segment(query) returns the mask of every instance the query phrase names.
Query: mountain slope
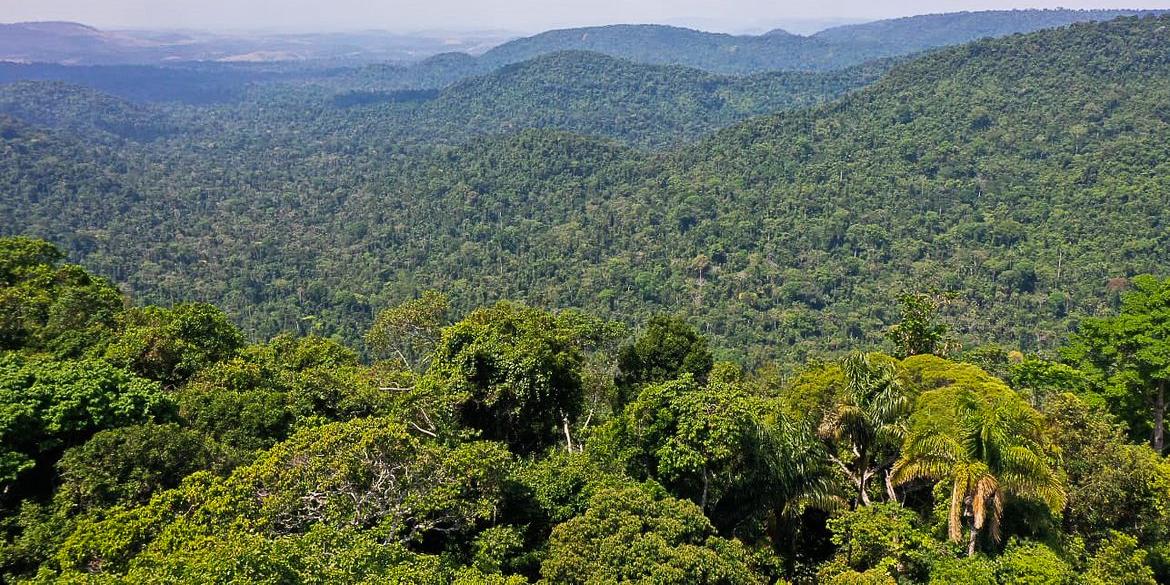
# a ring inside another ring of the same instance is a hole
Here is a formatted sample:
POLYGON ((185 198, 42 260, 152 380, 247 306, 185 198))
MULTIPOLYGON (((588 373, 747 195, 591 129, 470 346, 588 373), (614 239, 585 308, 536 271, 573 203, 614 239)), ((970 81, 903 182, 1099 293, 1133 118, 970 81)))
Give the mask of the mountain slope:
MULTIPOLYGON (((772 73, 743 77, 720 76, 684 67, 640 64, 595 53, 572 51, 543 56, 454 84, 420 107, 397 108, 380 106, 368 113, 403 111, 400 126, 423 138, 427 135, 451 137, 470 134, 492 134, 538 128, 560 130, 611 138, 633 145, 657 148, 685 143, 748 117, 818 104, 870 83, 891 65, 884 62, 832 73, 772 73)), ((400 100, 400 93, 386 93, 386 101, 400 100)))
POLYGON ((783 70, 825 70, 853 66, 873 59, 906 55, 927 49, 958 44, 989 36, 997 37, 1068 25, 1075 22, 1100 21, 1128 15, 1152 13, 1148 11, 1016 10, 956 13, 921 16, 838 27, 807 37, 776 31, 758 36, 734 36, 659 25, 622 25, 556 30, 506 43, 485 53, 480 60, 496 66, 530 59, 543 54, 566 50, 589 50, 647 63, 684 65, 719 73, 739 74, 783 70))
POLYGON ((1084 22, 1106 21, 1124 16, 1155 15, 1162 11, 1110 10, 1078 10, 1058 9, 1036 10, 1029 9, 931 14, 834 27, 814 34, 813 38, 838 46, 855 46, 872 56, 886 56, 911 53, 932 48, 954 45, 985 38, 995 38, 1084 22))
MULTIPOLYGON (((119 279, 148 302, 193 298, 217 301, 256 334, 307 328, 355 337, 378 308, 435 287, 451 291, 458 308, 509 297, 549 306, 584 306, 624 319, 659 310, 690 313, 725 347, 743 347, 751 361, 876 343, 900 292, 936 287, 958 293, 950 313, 968 343, 994 340, 1025 349, 1050 348, 1082 315, 1095 313, 1124 278, 1140 272, 1170 272, 1170 109, 1170 16, 1084 25, 949 48, 898 67, 875 85, 827 106, 746 122, 681 152, 651 155, 563 133, 535 131, 477 141, 466 146, 405 149, 359 115, 340 122, 304 106, 302 124, 258 122, 196 143, 169 140, 94 154, 72 177, 94 164, 130 193, 118 213, 91 217, 66 204, 74 187, 43 180, 41 198, 23 200, 5 213, 4 233, 27 231, 71 243, 78 233, 91 234, 86 248, 72 247, 77 259, 119 279)), ((33 151, 5 176, 36 183, 36 163, 69 164, 71 153, 52 158, 17 134, 5 147, 33 151)))
POLYGON ((693 253, 700 254, 716 246, 741 256, 718 267, 724 275, 750 270, 753 252, 788 269, 777 285, 762 277, 716 284, 717 276, 708 276, 707 286, 726 292, 745 290, 769 301, 763 307, 787 307, 785 317, 840 337, 857 327, 876 331, 875 315, 856 311, 893 290, 929 287, 958 291, 957 318, 965 331, 1030 348, 1047 346, 1083 314, 1096 312, 1107 281, 1139 273, 1170 271, 1164 251, 1170 244, 1170 113, 1162 98, 1170 89, 1170 18, 1162 17, 1083 25, 948 50, 899 67, 879 83, 824 109, 763 119, 728 130, 683 156, 678 165, 692 170, 684 183, 703 186, 690 192, 712 209, 710 219, 689 230, 693 253))
POLYGON ((0 85, 0 113, 39 126, 69 129, 84 135, 106 139, 116 137, 139 141, 148 141, 176 132, 180 129, 164 114, 147 105, 138 104, 86 88, 57 82, 20 82, 0 85))
POLYGON ((816 68, 805 64, 819 51, 829 50, 827 45, 815 40, 788 34, 772 34, 760 36, 737 36, 659 25, 614 25, 609 26, 549 31, 535 36, 512 41, 486 52, 480 59, 496 66, 527 60, 547 53, 568 50, 594 51, 645 63, 682 65, 722 73, 741 73, 774 70, 791 70, 816 68))

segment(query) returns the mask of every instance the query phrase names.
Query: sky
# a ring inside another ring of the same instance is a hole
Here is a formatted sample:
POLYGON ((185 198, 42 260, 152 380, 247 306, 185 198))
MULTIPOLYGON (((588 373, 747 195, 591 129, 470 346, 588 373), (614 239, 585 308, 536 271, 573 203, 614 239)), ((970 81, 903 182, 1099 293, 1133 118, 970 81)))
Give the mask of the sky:
POLYGON ((1029 0, 677 0, 0 0, 0 22, 47 20, 75 21, 103 28, 313 31, 369 30, 412 31, 435 30, 501 30, 532 32, 551 28, 619 23, 656 23, 686 25, 713 30, 763 30, 782 23, 827 19, 869 20, 908 15, 969 10, 1024 8, 1170 8, 1170 0, 1029 0))

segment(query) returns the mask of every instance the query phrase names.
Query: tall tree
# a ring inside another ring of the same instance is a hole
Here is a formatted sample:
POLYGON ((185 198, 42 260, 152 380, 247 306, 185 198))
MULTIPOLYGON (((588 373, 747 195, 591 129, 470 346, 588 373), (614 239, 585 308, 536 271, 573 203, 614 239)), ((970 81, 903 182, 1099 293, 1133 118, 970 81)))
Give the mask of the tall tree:
POLYGON ((159 381, 168 386, 179 386, 203 368, 235 356, 245 343, 244 336, 224 312, 213 306, 201 303, 182 303, 168 309, 154 306, 130 309, 120 315, 118 337, 105 351, 105 359, 146 378, 159 381))
POLYGON ((1123 295, 1120 313, 1114 317, 1085 320, 1065 352, 1065 357, 1085 370, 1101 386, 1113 412, 1127 422, 1135 434, 1148 434, 1150 443, 1159 454, 1165 453, 1167 387, 1170 382, 1170 278, 1164 279, 1144 275, 1133 278, 1133 290, 1123 295))
POLYGON ((567 583, 596 583, 647 582, 667 584, 751 584, 765 581, 750 568, 749 555, 740 542, 719 538, 710 522, 694 503, 668 497, 662 490, 647 486, 630 486, 601 490, 592 497, 587 512, 556 527, 551 535, 548 553, 541 567, 541 574, 548 582, 567 583))
POLYGON ((973 366, 952 363, 936 358, 925 358, 925 366, 924 380, 944 383, 941 387, 925 392, 920 396, 900 458, 894 467, 893 480, 898 485, 921 479, 942 482, 950 486, 948 536, 953 541, 960 542, 966 529, 968 555, 974 554, 979 534, 985 532, 992 541, 1000 540, 1000 519, 1008 496, 1040 501, 1056 512, 1063 508, 1067 498, 1060 478, 1048 461, 1039 413, 1006 386, 973 366))
POLYGON ((953 342, 948 337, 951 328, 939 320, 939 311, 942 303, 950 295, 936 295, 924 293, 903 294, 899 299, 901 320, 887 330, 887 338, 895 345, 895 355, 901 358, 917 355, 946 355, 953 342))
POLYGON ((738 487, 763 464, 764 434, 759 416, 760 402, 748 396, 738 384, 718 382, 701 385, 688 373, 680 379, 645 387, 639 395, 611 425, 616 444, 598 448, 616 448, 630 473, 641 479, 654 479, 670 489, 675 496, 691 499, 706 512, 719 503, 720 499, 738 487))
POLYGON ((841 361, 846 381, 845 391, 839 402, 823 417, 818 433, 836 447, 836 452, 829 457, 845 473, 858 491, 853 504, 870 505, 868 487, 871 479, 879 473, 885 482, 887 498, 896 502, 897 496, 889 475, 906 432, 906 421, 911 409, 911 403, 894 359, 876 354, 857 353, 841 361))
POLYGON ((618 359, 619 374, 617 379, 619 392, 619 402, 623 404, 636 398, 637 389, 643 385, 673 380, 684 374, 691 374, 697 382, 704 383, 714 364, 714 358, 708 347, 708 340, 681 317, 659 315, 651 318, 645 330, 632 343, 621 348, 618 359))
POLYGON ((425 370, 426 364, 418 362, 427 358, 434 347, 448 312, 449 301, 446 295, 436 291, 426 291, 420 297, 383 310, 378 314, 373 325, 366 335, 366 343, 378 357, 392 356, 401 361, 403 366, 412 371, 425 370))
POLYGON ((518 304, 503 303, 475 311, 458 323, 444 329, 430 368, 413 396, 431 405, 419 409, 424 421, 418 428, 434 427, 430 417, 437 413, 461 426, 481 432, 484 438, 504 442, 517 453, 532 454, 556 444, 562 435, 568 449, 573 449, 572 425, 582 411, 584 394, 581 373, 583 361, 579 330, 560 321, 555 314, 518 304))
POLYGON ((107 342, 111 336, 116 316, 124 307, 122 295, 113 284, 105 279, 93 276, 79 266, 59 263, 65 256, 57 247, 43 241, 19 237, 0 239, 0 349, 27 349, 51 352, 60 357, 79 357, 92 347, 107 342))

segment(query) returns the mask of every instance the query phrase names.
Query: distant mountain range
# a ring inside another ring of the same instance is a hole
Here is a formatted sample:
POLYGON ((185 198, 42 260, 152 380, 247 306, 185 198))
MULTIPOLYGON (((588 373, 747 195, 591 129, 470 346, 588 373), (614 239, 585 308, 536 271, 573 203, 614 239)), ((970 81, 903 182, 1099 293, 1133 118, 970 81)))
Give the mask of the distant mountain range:
POLYGON ((997 37, 1062 26, 1077 22, 1109 20, 1123 15, 1150 14, 1158 11, 1057 9, 968 12, 919 16, 834 27, 806 37, 779 30, 759 35, 729 35, 661 25, 622 25, 556 30, 509 41, 506 33, 465 33, 446 35, 404 35, 381 32, 314 34, 229 35, 185 32, 105 31, 76 23, 54 22, 0 24, 0 61, 86 65, 153 64, 198 61, 235 62, 415 63, 442 53, 462 53, 457 57, 424 63, 412 76, 450 81, 547 54, 569 50, 594 51, 643 63, 684 65, 717 73, 738 74, 783 70, 806 71, 839 69, 877 58, 899 56, 987 37, 997 37), (436 75, 427 68, 436 67, 458 75, 436 75), (467 55, 483 55, 476 60, 467 55))
POLYGON ((1078 22, 1111 20, 1118 17, 1155 13, 1159 11, 1113 10, 1070 10, 1058 9, 967 12, 919 16, 830 28, 810 36, 795 35, 781 29, 756 36, 738 36, 656 25, 623 25, 557 30, 508 42, 485 53, 480 60, 496 66, 530 59, 539 55, 564 50, 589 50, 646 63, 684 65, 718 73, 739 74, 781 70, 805 71, 839 69, 874 59, 907 55, 928 49, 959 44, 987 37, 998 37, 1063 26, 1078 22))
POLYGON ((33 22, 0 25, 0 61, 86 65, 160 64, 195 61, 248 62, 318 61, 332 63, 410 62, 443 52, 456 51, 477 54, 515 35, 500 32, 408 35, 377 31, 322 34, 277 34, 235 35, 189 32, 130 31, 106 31, 71 22, 33 22))

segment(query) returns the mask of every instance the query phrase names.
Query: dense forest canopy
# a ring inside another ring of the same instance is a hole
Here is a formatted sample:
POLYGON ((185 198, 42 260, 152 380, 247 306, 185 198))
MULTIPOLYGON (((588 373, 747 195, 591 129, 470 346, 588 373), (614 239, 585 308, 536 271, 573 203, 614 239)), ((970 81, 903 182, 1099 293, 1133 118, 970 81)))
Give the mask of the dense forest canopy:
POLYGON ((66 246, 76 260, 122 284, 144 302, 211 301, 223 307, 257 339, 296 329, 357 339, 379 309, 432 289, 445 290, 460 310, 511 297, 544 307, 580 307, 632 323, 662 309, 694 315, 721 347, 756 365, 778 355, 804 356, 875 343, 895 315, 882 301, 902 290, 952 291, 946 307, 967 343, 1000 342, 1022 350, 1053 350, 1080 318, 1105 312, 1133 274, 1165 272, 1167 123, 1164 101, 1170 79, 1164 16, 1082 25, 960 46, 897 65, 872 86, 822 106, 750 120, 676 151, 649 153, 562 130, 584 131, 658 145, 718 123, 720 111, 749 113, 755 91, 775 107, 817 101, 874 72, 867 67, 831 82, 822 74, 774 74, 737 80, 577 53, 556 54, 428 95, 391 103, 341 104, 319 85, 253 87, 246 102, 200 107, 127 102, 71 86, 18 83, 0 88, 3 119, 4 232, 39 235, 66 246), (773 84, 794 89, 786 98, 773 84))
MULTIPOLYGON (((1142 16, 1056 28, 829 71, 774 71, 735 76, 661 62, 651 55, 678 41, 711 58, 726 38, 667 28, 616 28, 626 59, 584 50, 560 31, 479 58, 445 54, 412 67, 182 64, 171 67, 0 66, 0 141, 0 579, 13 583, 697 583, 1170 584, 1170 483, 1166 416, 1170 366, 1170 33, 1170 16, 1142 16), (526 60, 499 57, 540 43, 553 47, 526 60)), ((856 27, 847 37, 872 49, 818 55, 839 64, 1112 14, 1026 11, 926 17, 856 27), (908 26, 920 36, 889 42, 908 26)), ((775 32, 764 42, 786 47, 841 38, 836 28, 811 39, 775 32)))
POLYGON ((381 312, 366 337, 379 359, 363 363, 357 351, 326 338, 285 333, 251 345, 223 312, 210 305, 137 306, 121 296, 111 282, 62 261, 64 252, 41 240, 0 238, 0 530, 0 570, 10 583, 595 583, 966 583, 1155 584, 1170 580, 1170 465, 1162 454, 1170 341, 1170 279, 1137 276, 1118 313, 1090 321, 1055 361, 1024 353, 957 348, 935 298, 921 293, 900 298, 901 316, 882 352, 852 352, 838 359, 751 370, 715 358, 709 339, 682 317, 660 314, 634 328, 574 310, 550 311, 505 301, 456 314, 443 294, 432 291, 381 312))

